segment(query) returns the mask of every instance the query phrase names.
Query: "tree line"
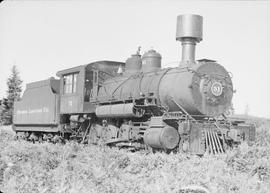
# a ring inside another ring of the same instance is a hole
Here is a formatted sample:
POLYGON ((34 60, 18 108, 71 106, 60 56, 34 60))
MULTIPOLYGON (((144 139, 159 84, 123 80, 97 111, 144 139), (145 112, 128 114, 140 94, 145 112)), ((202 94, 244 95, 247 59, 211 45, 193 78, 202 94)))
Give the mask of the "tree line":
POLYGON ((6 97, 4 97, 1 99, 0 100, 0 124, 3 125, 7 125, 12 124, 13 120, 13 114, 14 106, 14 102, 20 100, 20 96, 22 91, 22 81, 20 77, 19 72, 16 66, 14 65, 11 69, 11 73, 7 80, 7 86, 6 97))

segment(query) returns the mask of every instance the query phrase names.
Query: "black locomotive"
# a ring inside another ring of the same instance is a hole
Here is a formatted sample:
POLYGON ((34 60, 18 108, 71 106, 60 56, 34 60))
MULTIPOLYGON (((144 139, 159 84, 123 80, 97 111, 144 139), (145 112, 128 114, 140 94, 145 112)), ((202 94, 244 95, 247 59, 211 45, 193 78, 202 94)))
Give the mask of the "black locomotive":
POLYGON ((128 147, 134 149, 148 148, 169 151, 171 150, 189 152, 197 154, 212 153, 223 153, 227 148, 239 143, 244 140, 253 141, 255 137, 255 129, 253 125, 247 125, 242 122, 229 120, 225 115, 231 106, 231 102, 233 94, 233 87, 230 75, 224 67, 212 60, 204 59, 195 61, 195 45, 202 40, 202 17, 197 15, 180 15, 177 19, 177 28, 176 39, 182 43, 182 59, 178 67, 161 69, 161 55, 152 49, 141 56, 139 51, 127 59, 126 63, 111 61, 99 61, 57 72, 58 79, 53 78, 28 84, 21 100, 15 104, 14 115, 14 123, 13 127, 18 136, 30 140, 44 140, 57 141, 63 139, 75 139, 83 143, 115 145, 121 147, 128 147))

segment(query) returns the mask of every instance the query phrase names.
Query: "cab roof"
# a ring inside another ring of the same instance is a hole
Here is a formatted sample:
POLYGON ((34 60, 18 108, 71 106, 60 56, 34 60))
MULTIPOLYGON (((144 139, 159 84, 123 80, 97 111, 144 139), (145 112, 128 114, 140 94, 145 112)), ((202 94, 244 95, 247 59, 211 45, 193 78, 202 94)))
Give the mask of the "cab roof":
POLYGON ((94 69, 108 73, 113 75, 118 72, 117 71, 120 65, 121 66, 123 67, 126 64, 122 62, 112 61, 97 61, 95 62, 94 62, 87 64, 74 67, 59 71, 55 74, 59 77, 64 76, 62 75, 69 74, 75 72, 79 72, 84 69, 88 70, 90 71, 94 69))

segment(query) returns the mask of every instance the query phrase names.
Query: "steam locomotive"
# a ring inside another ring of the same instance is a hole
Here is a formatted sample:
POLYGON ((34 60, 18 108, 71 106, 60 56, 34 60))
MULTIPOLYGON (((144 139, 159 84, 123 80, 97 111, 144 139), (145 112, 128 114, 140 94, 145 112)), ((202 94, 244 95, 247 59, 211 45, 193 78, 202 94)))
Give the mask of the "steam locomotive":
POLYGON ((152 49, 146 52, 141 56, 139 51, 127 59, 125 63, 112 61, 98 61, 57 72, 58 79, 52 78, 27 84, 26 89, 21 100, 15 103, 13 128, 19 138, 23 138, 34 141, 38 140, 57 141, 65 139, 70 140, 77 140, 82 143, 111 145, 133 149, 143 149, 187 152, 198 154, 211 153, 215 154, 225 152, 229 148, 243 141, 255 141, 255 128, 252 124, 248 125, 240 121, 233 121, 227 118, 225 114, 230 109, 233 93, 233 87, 231 77, 224 67, 213 60, 205 59, 195 60, 195 45, 202 40, 202 28, 203 18, 198 15, 178 15, 177 20, 176 40, 182 43, 182 59, 178 66, 173 68, 161 68, 161 55, 156 51, 152 49))

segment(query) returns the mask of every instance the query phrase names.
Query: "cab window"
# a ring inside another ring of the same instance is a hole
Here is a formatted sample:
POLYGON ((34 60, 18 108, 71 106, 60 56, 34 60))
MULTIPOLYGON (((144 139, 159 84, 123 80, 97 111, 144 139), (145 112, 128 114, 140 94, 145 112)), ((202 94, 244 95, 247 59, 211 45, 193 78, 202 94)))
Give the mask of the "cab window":
POLYGON ((63 76, 63 93, 66 94, 76 93, 77 89, 77 81, 78 73, 71 73, 73 74, 68 74, 63 76))

